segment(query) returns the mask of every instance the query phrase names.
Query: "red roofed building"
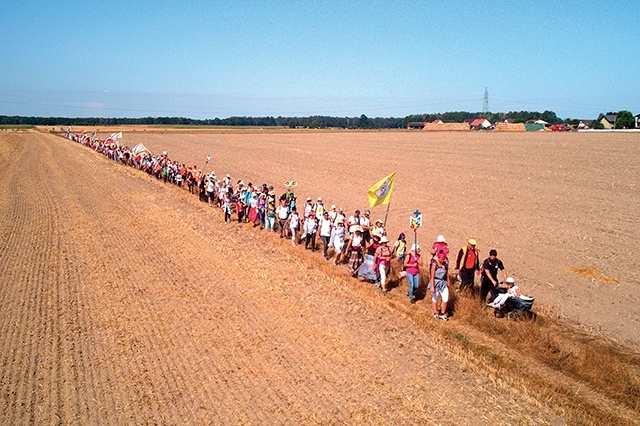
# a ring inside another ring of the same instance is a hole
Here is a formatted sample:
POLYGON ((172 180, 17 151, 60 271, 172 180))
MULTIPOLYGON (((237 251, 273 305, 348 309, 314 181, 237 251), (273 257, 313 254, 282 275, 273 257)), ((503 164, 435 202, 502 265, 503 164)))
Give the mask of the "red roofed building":
POLYGON ((470 127, 474 128, 478 128, 482 127, 483 128, 487 128, 491 127, 491 123, 487 120, 483 118, 476 118, 470 123, 470 127))

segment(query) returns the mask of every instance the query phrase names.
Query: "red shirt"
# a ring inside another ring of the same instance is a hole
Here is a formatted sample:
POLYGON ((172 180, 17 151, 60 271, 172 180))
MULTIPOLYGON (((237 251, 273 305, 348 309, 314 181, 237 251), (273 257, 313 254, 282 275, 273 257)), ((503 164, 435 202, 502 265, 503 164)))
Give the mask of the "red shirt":
POLYGON ((464 261, 464 268, 470 270, 475 269, 475 268, 477 257, 476 253, 475 248, 471 250, 467 249, 466 257, 464 261))

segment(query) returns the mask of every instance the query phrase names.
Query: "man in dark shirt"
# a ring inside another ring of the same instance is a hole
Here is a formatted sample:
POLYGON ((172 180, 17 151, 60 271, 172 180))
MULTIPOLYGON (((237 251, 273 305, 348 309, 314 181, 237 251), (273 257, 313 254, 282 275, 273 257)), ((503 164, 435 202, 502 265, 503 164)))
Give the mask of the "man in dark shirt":
POLYGON ((482 277, 481 281, 480 298, 482 303, 486 303, 487 294, 491 294, 489 302, 492 302, 498 294, 497 289, 499 284, 498 277, 498 270, 502 271, 503 281, 507 279, 507 273, 501 260, 497 258, 497 252, 495 249, 491 249, 488 258, 484 260, 481 271, 482 277))

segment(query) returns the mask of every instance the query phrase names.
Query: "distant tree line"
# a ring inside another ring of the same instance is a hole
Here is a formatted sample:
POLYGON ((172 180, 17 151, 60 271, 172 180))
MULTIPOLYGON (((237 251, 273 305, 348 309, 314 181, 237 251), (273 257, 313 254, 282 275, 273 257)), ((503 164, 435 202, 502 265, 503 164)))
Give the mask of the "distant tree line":
POLYGON ((383 129, 406 128, 409 122, 432 122, 439 119, 446 123, 462 122, 466 119, 482 117, 493 123, 502 122, 508 119, 518 123, 541 119, 551 124, 570 124, 576 120, 568 119, 562 120, 552 111, 547 110, 541 113, 534 111, 513 111, 505 113, 486 113, 458 111, 441 113, 409 115, 403 118, 385 117, 370 118, 363 114, 358 117, 342 117, 320 116, 298 117, 257 117, 237 116, 225 118, 201 119, 195 119, 180 117, 105 118, 101 117, 88 118, 4 116, 0 116, 0 125, 100 126, 119 125, 177 125, 200 126, 241 126, 305 128, 383 129))
POLYGON ((506 113, 493 113, 489 112, 483 113, 476 112, 476 113, 461 111, 448 112, 431 114, 413 115, 408 116, 403 119, 403 128, 410 122, 432 122, 438 119, 446 123, 460 123, 467 119, 484 118, 492 123, 503 122, 508 119, 518 123, 524 123, 528 121, 541 119, 551 124, 563 124, 563 120, 557 117, 556 113, 547 110, 542 113, 534 111, 514 111, 506 113))

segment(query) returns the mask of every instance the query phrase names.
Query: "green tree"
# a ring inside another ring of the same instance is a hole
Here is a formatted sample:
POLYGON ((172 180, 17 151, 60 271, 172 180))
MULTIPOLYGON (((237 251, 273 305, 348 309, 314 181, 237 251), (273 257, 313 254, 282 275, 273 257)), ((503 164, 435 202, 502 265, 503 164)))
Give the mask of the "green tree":
POLYGON ((629 129, 634 128, 635 124, 634 118, 631 112, 626 110, 623 110, 618 112, 615 122, 615 129, 629 129))
POLYGON ((362 114, 359 119, 358 122, 357 127, 360 128, 369 128, 371 124, 369 118, 364 114, 362 114))
POLYGON ((545 110, 541 115, 540 118, 545 121, 551 124, 558 124, 562 122, 562 120, 558 118, 554 111, 545 110))

